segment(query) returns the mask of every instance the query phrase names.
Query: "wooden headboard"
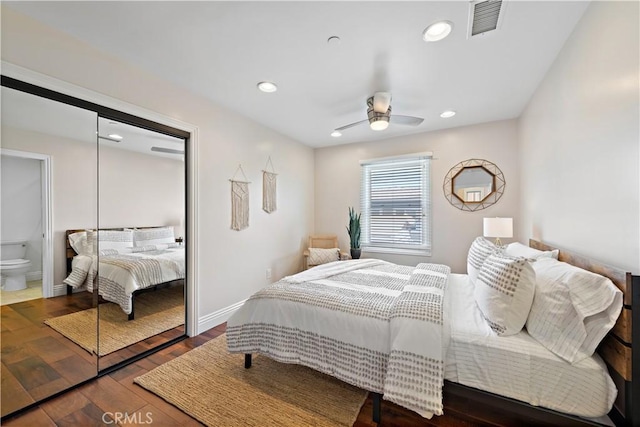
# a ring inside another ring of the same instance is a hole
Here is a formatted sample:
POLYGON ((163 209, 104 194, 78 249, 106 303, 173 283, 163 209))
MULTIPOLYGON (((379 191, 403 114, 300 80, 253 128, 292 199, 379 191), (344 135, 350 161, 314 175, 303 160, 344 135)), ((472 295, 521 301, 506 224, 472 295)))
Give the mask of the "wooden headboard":
MULTIPOLYGON (((640 276, 635 276, 630 273, 595 261, 563 249, 559 250, 558 260, 601 275, 610 279, 623 293, 623 309, 615 325, 599 346, 597 351, 607 364, 612 377, 618 389, 618 396, 614 408, 619 414, 610 414, 612 418, 619 417, 624 417, 624 422, 620 419, 615 423, 621 422, 628 425, 638 425, 640 421, 640 276)), ((530 247, 545 251, 558 249, 538 241, 532 239, 528 242, 530 247)))

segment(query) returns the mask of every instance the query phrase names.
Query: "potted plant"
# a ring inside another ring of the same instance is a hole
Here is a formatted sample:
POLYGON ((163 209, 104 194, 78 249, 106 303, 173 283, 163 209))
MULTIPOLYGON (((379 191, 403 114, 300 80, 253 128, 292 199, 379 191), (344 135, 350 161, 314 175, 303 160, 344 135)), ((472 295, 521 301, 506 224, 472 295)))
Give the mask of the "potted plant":
POLYGON ((352 259, 359 259, 361 254, 360 243, 360 237, 361 233, 360 224, 360 218, 361 214, 356 214, 355 209, 349 206, 349 224, 346 228, 350 239, 350 253, 352 259))

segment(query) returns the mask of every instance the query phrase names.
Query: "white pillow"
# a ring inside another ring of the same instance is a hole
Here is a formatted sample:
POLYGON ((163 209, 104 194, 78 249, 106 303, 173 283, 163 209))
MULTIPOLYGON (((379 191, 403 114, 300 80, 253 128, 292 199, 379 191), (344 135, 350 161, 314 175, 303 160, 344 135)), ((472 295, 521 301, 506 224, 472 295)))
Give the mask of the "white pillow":
POLYGON ((87 234, 86 230, 81 232, 78 232, 68 235, 70 246, 74 249, 77 254, 90 256, 94 253, 92 246, 88 241, 87 234))
POLYGON ((477 278, 474 293, 475 300, 485 319, 494 332, 501 337, 515 334, 521 331, 525 324, 533 301, 535 289, 535 273, 528 260, 521 257, 513 257, 498 253, 487 256, 480 270, 477 278))
POLYGON ((137 229, 133 231, 133 242, 135 247, 175 243, 174 231, 173 227, 157 227, 159 228, 141 229, 137 229))
POLYGON ((477 237, 472 243, 468 252, 467 265, 467 272, 471 283, 475 284, 478 273, 484 262, 488 256, 501 250, 498 246, 483 237, 477 237))
POLYGON ((308 248, 309 252, 307 263, 310 266, 320 265, 326 263, 340 260, 340 249, 338 248, 322 249, 324 248, 308 248))
POLYGON ((592 355, 599 344, 615 323, 622 309, 623 294, 608 278, 550 258, 544 258, 532 263, 537 279, 535 296, 526 326, 530 335, 555 354, 571 363, 576 363, 592 355))
MULTIPOLYGON (((98 240, 98 251, 113 249, 119 251, 124 250, 129 247, 133 246, 133 231, 117 230, 97 230, 98 240)), ((87 239, 91 244, 95 238, 96 232, 89 232, 87 239)))
MULTIPOLYGON (((92 265, 92 258, 89 256, 84 256, 80 255, 74 257, 72 261, 72 270, 68 277, 63 280, 63 284, 69 285, 75 288, 83 286, 85 282, 88 273, 92 265)), ((86 239, 86 232, 85 237, 86 239)))
POLYGON ((525 245, 518 242, 513 242, 506 246, 504 252, 508 255, 516 257, 522 257, 530 259, 551 258, 558 259, 559 250, 546 251, 542 251, 525 245))

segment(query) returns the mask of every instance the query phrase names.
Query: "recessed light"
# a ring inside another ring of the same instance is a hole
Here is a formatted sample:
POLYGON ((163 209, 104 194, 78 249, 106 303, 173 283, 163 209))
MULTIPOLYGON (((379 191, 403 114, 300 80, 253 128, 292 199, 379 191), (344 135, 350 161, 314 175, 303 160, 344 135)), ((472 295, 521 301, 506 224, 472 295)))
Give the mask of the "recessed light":
POLYGON ((339 131, 336 130, 331 133, 331 136, 335 138, 342 136, 342 133, 339 131))
POLYGON ((449 110, 442 112, 440 115, 441 118, 450 118, 456 115, 456 112, 451 110, 449 110))
POLYGON ((121 140, 124 138, 120 135, 116 134, 109 134, 108 136, 113 139, 117 140, 121 140))
POLYGON ((330 45, 339 45, 341 42, 341 40, 339 36, 332 36, 327 39, 327 43, 330 45))
POLYGON ((258 89, 262 91, 267 93, 271 93, 277 91, 277 87, 274 83, 266 81, 262 81, 257 84, 258 89))
POLYGON ((449 21, 438 21, 428 26, 423 32, 423 37, 424 41, 428 42, 432 42, 441 40, 448 36, 451 32, 453 28, 453 23, 449 21))

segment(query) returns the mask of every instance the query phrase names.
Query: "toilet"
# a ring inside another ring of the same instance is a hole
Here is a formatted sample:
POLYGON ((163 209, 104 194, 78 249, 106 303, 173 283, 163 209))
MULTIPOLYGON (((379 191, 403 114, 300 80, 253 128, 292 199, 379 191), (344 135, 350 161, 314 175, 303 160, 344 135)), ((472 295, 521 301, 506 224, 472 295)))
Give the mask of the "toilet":
POLYGON ((26 288, 26 273, 30 271, 31 265, 31 260, 25 259, 27 246, 26 241, 7 241, 1 242, 0 255, 0 272, 2 287, 3 291, 14 291, 21 290, 26 288))

